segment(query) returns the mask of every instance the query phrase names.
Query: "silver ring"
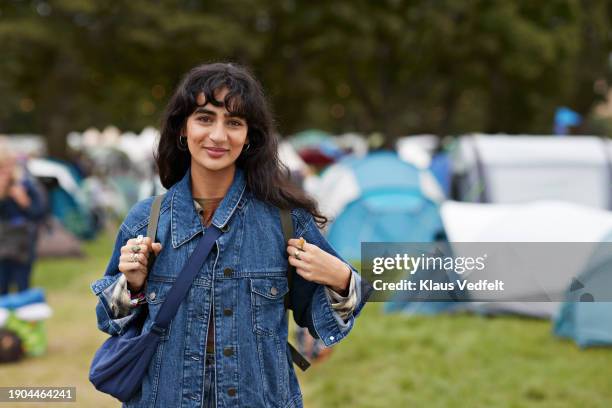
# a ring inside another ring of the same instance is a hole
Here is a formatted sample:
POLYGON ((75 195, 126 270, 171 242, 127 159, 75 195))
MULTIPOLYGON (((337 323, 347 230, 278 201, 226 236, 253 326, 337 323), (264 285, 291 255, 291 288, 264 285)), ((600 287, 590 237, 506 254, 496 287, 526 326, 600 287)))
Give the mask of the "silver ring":
POLYGON ((138 263, 138 254, 136 253, 132 253, 131 256, 131 262, 134 263, 138 263))
POLYGON ((137 244, 142 244, 144 240, 144 236, 141 234, 137 236, 136 240, 137 244))
POLYGON ((300 256, 299 255, 300 251, 298 250, 296 250, 294 254, 294 257, 299 260, 301 260, 300 256))

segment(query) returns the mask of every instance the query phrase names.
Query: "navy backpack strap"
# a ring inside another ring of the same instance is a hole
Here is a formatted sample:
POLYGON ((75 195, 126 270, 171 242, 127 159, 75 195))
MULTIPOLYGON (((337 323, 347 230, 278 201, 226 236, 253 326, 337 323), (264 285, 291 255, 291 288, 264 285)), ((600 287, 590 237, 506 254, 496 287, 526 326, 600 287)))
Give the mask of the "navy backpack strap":
MULTIPOLYGON (((285 243, 294 236, 294 230, 291 212, 288 210, 280 210, 281 222, 285 243)), ((291 355, 292 360, 302 371, 306 371, 309 367, 310 363, 291 343, 287 342, 288 347, 291 355)), ((294 267, 288 263, 287 277, 289 290, 285 296, 284 301, 286 311, 292 307, 290 297, 293 290, 293 276, 296 272, 294 267)))
MULTIPOLYGON (((290 210, 281 210, 280 213, 281 218, 281 222, 285 243, 294 236, 294 229, 290 210)), ((288 264, 287 276, 288 286, 289 290, 285 296, 284 300, 285 308, 287 309, 291 309, 291 302, 290 295, 293 288, 293 274, 296 273, 295 269, 292 265, 288 264)))

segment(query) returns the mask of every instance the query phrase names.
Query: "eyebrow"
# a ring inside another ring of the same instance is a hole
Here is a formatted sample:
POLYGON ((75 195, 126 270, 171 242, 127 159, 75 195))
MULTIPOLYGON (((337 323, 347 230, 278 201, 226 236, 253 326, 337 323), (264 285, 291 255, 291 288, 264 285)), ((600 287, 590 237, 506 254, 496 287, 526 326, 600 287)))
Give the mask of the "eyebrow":
MULTIPOLYGON (((207 109, 204 107, 199 107, 193 112, 197 114, 199 113, 203 114, 207 114, 215 116, 218 115, 214 111, 207 109)), ((233 115, 227 112, 223 114, 225 117, 236 118, 245 119, 241 116, 237 115, 233 115)))

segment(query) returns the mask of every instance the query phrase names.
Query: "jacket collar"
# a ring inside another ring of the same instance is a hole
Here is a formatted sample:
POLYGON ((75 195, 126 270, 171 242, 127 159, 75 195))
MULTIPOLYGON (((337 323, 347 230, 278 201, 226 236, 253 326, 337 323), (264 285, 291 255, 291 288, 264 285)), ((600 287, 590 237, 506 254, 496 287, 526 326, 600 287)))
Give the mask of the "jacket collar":
MULTIPOLYGON (((174 191, 172 196, 171 209, 171 223, 172 243, 175 249, 195 236, 204 230, 200 219, 195 209, 193 199, 191 187, 191 169, 189 168, 184 177, 173 187, 174 191)), ((215 212, 212 220, 212 224, 223 230, 241 201, 246 187, 246 182, 244 173, 241 169, 236 168, 234 178, 230 187, 224 198, 215 212)))

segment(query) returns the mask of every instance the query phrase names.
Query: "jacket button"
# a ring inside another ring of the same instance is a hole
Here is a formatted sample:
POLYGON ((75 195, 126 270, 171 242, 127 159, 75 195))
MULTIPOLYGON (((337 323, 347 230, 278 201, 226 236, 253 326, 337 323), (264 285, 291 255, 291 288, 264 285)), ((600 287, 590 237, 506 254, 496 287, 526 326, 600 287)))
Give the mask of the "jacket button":
POLYGON ((233 349, 231 347, 227 347, 223 349, 223 354, 228 357, 233 355, 233 349))
POLYGON ((230 229, 229 225, 226 224, 226 225, 220 228, 221 231, 225 233, 226 232, 230 229))
POLYGON ((276 294, 277 296, 278 291, 279 290, 275 287, 272 287, 270 290, 271 295, 275 296, 276 294))
POLYGON ((234 396, 237 394, 237 390, 234 388, 229 388, 227 392, 228 395, 233 397, 234 396))
POLYGON ((150 300, 154 300, 156 298, 156 294, 155 292, 151 292, 149 295, 150 300))
POLYGON ((229 268, 225 268, 224 271, 224 276, 227 277, 231 277, 233 273, 233 269, 229 268))
POLYGON ((224 317, 225 316, 232 316, 233 312, 232 309, 227 308, 223 310, 224 317))

